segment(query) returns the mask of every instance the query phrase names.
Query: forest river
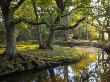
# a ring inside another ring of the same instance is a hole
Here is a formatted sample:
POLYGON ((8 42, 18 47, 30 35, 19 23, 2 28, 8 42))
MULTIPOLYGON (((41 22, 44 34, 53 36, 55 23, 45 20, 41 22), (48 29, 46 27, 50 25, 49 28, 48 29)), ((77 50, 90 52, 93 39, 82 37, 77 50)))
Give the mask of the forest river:
POLYGON ((106 54, 103 49, 92 47, 79 47, 77 46, 74 48, 80 51, 84 51, 85 52, 81 54, 86 54, 86 58, 75 64, 68 65, 56 67, 57 68, 52 68, 44 70, 37 72, 25 72, 12 74, 4 77, 0 78, 0 82, 110 82, 110 55, 106 54))

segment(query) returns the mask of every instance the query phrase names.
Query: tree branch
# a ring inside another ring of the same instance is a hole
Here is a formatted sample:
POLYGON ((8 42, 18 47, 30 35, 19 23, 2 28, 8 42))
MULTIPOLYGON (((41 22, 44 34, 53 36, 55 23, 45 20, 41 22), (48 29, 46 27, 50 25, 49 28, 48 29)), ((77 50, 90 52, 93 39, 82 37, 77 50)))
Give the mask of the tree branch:
POLYGON ((18 5, 15 5, 12 9, 12 11, 16 11, 24 2, 26 0, 21 0, 16 4, 18 5))
POLYGON ((64 1, 62 0, 55 0, 58 8, 62 11, 60 12, 63 13, 64 9, 64 1))
POLYGON ((99 26, 89 22, 85 22, 91 25, 92 26, 99 28, 99 26))
MULTIPOLYGON (((57 24, 60 20, 60 19, 69 15, 75 10, 79 8, 78 7, 73 9, 68 13, 66 14, 61 16, 57 15, 57 17, 55 19, 54 24, 57 24)), ((81 7, 80 6, 80 8, 81 8, 81 7)))
POLYGON ((40 22, 38 22, 28 19, 24 18, 20 18, 18 19, 14 19, 14 21, 12 23, 15 25, 22 22, 32 25, 39 25, 46 24, 47 26, 48 23, 44 21, 40 22))
POLYGON ((71 14, 74 10, 78 9, 80 8, 75 8, 73 9, 68 13, 64 15, 61 16, 61 18, 62 18, 71 14))
MULTIPOLYGON (((71 15, 72 12, 78 9, 82 9, 84 7, 77 7, 71 10, 71 11, 66 14, 62 15, 61 18, 65 17, 66 16, 71 15)), ((86 9, 90 8, 88 9, 93 8, 98 9, 100 8, 92 7, 85 7, 86 9)))
POLYGON ((36 18, 36 22, 38 22, 38 17, 36 5, 35 0, 32 0, 32 4, 34 11, 36 18))
POLYGON ((36 22, 28 20, 25 20, 24 18, 23 22, 33 25, 37 25, 48 24, 45 22, 36 22))
POLYGON ((79 25, 83 20, 84 22, 85 17, 83 18, 79 20, 78 20, 76 24, 72 26, 65 26, 57 28, 53 28, 52 30, 64 30, 73 29, 79 25))

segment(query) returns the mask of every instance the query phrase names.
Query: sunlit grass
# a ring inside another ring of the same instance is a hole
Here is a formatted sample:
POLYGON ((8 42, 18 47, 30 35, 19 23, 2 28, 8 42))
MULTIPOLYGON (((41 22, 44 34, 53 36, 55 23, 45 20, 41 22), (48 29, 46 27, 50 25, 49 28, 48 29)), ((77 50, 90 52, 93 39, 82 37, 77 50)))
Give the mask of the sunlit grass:
POLYGON ((63 47, 56 45, 55 45, 53 50, 45 49, 46 50, 42 49, 44 50, 40 49, 34 49, 30 50, 29 48, 29 50, 25 50, 21 52, 23 55, 27 55, 31 57, 35 57, 48 60, 51 60, 54 61, 52 60, 56 61, 60 59, 71 58, 69 59, 80 56, 80 54, 81 53, 77 52, 78 51, 73 48, 67 47, 63 47))
POLYGON ((20 45, 19 44, 16 46, 19 51, 27 50, 30 49, 34 49, 38 47, 38 45, 34 44, 22 45, 24 44, 20 45))
MULTIPOLYGON (((36 56, 38 58, 45 59, 54 60, 52 59, 56 60, 62 58, 62 59, 65 58, 70 58, 71 59, 73 57, 78 57, 80 55, 78 51, 73 48, 69 47, 63 47, 56 45, 54 45, 54 49, 53 50, 45 49, 38 49, 38 45, 36 44, 18 44, 16 45, 17 49, 18 50, 19 50, 21 54, 26 56, 35 57, 36 56)), ((0 48, 0 53, 2 54, 3 53, 5 49, 4 48, 0 48)))
MULTIPOLYGON (((39 46, 36 44, 18 44, 16 45, 17 49, 17 50, 21 51, 31 49, 29 50, 37 48, 39 46)), ((0 54, 2 54, 5 50, 5 48, 0 48, 0 54)))

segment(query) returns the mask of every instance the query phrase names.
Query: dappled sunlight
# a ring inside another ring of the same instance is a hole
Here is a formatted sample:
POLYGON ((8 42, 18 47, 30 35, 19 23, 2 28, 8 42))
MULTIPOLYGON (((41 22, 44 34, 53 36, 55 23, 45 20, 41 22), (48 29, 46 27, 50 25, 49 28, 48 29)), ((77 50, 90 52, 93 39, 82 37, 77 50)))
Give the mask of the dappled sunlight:
MULTIPOLYGON (((18 44, 16 45, 17 49, 17 50, 21 51, 34 49, 38 48, 38 45, 34 44, 28 44, 24 45, 22 44, 18 44)), ((5 48, 0 48, 0 54, 2 54, 5 50, 5 48)))
POLYGON ((18 45, 16 46, 19 51, 27 50, 30 49, 30 50, 33 49, 38 48, 38 45, 34 44, 31 44, 27 45, 29 44, 25 45, 21 44, 23 45, 18 45))

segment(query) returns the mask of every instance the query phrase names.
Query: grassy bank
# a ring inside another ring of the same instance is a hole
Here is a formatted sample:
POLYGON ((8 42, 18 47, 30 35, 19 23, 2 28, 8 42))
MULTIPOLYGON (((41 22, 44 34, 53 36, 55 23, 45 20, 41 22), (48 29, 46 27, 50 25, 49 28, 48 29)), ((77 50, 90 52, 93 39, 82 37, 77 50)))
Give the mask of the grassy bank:
MULTIPOLYGON (((22 45, 24 44, 19 44, 18 43, 17 48, 20 52, 21 53, 14 58, 16 59, 10 60, 12 61, 6 59, 5 56, 1 55, 0 58, 0 75, 4 75, 8 74, 12 72, 19 71, 23 71, 35 69, 40 69, 54 67, 56 66, 65 64, 79 61, 82 57, 81 53, 74 49, 75 48, 67 47, 63 47, 56 45, 54 46, 54 50, 42 50, 35 48, 39 46, 32 44, 28 45, 30 44, 27 45, 27 44, 22 45)), ((2 48, 0 52, 2 52, 5 50, 3 49, 2 48)))

